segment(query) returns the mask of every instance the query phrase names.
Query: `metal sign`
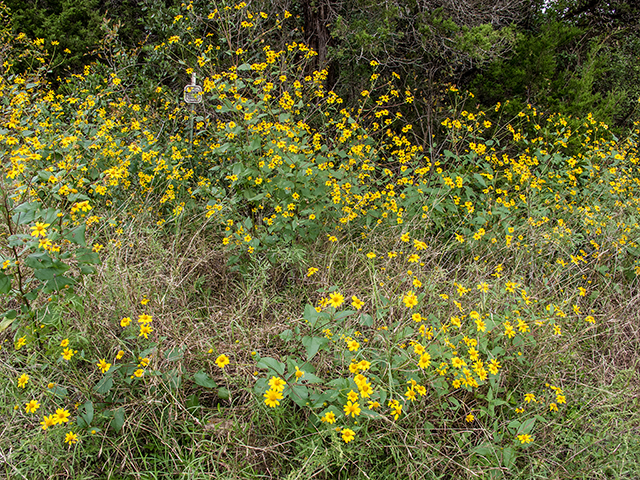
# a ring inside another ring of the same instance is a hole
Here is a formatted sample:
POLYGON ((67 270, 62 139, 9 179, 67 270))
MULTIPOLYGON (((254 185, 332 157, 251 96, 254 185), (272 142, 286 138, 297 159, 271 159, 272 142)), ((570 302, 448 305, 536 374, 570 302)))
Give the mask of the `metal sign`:
POLYGON ((184 87, 184 102, 191 104, 202 103, 202 87, 196 84, 196 74, 192 73, 191 82, 192 83, 184 87))

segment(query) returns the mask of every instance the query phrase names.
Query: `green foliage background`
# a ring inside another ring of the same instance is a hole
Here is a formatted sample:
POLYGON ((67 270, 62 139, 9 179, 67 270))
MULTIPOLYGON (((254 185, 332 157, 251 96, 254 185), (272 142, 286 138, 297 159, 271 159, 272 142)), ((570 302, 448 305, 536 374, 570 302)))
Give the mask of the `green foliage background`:
MULTIPOLYGON (((635 2, 555 2, 546 8, 543 2, 501 0, 494 6, 488 2, 451 2, 446 0, 375 2, 367 0, 348 2, 296 0, 273 3, 253 2, 252 8, 268 12, 287 9, 294 14, 283 22, 284 28, 266 31, 261 40, 277 49, 290 41, 303 41, 322 53, 315 67, 328 67, 327 86, 350 102, 356 99, 371 75, 370 60, 378 61, 383 73, 399 73, 405 88, 415 89, 417 100, 409 117, 419 127, 416 131, 423 145, 432 145, 444 100, 443 89, 448 83, 472 90, 484 107, 509 98, 515 111, 528 103, 538 108, 581 117, 590 112, 605 120, 618 132, 631 125, 638 114, 636 101, 640 93, 640 34, 636 26, 640 16, 635 2)), ((55 77, 68 70, 76 72, 97 58, 96 50, 105 32, 102 19, 110 19, 110 25, 118 25, 119 40, 128 48, 136 48, 148 42, 165 41, 176 28, 172 18, 180 12, 180 3, 176 1, 153 2, 148 0, 107 1, 103 0, 53 0, 44 2, 7 0, 14 34, 24 32, 31 38, 60 41, 58 53, 68 48, 71 53, 60 57, 51 74, 55 77)), ((156 75, 169 85, 176 74, 156 64, 153 56, 142 53, 136 60, 147 76, 156 75)), ((196 0, 191 11, 196 18, 209 8, 225 6, 196 0)), ((195 21, 194 35, 214 34, 224 43, 223 33, 199 29, 195 21)), ((221 67, 230 59, 220 58, 221 67)))

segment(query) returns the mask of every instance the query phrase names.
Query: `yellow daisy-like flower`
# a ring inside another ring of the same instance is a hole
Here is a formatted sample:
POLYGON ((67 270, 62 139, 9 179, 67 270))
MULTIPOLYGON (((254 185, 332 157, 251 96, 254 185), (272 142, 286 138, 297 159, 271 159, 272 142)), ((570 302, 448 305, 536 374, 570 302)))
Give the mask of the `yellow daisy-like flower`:
POLYGON ((328 304, 332 307, 337 308, 344 303, 344 296, 338 292, 334 292, 329 295, 329 300, 328 304))
POLYGON ((74 349, 66 348, 65 348, 61 354, 64 360, 69 361, 75 353, 73 350, 74 349))
POLYGON ((99 367, 102 373, 106 373, 110 368, 111 367, 111 363, 107 363, 105 359, 101 359, 96 365, 99 367))
POLYGON ((32 399, 31 401, 26 404, 25 409, 27 413, 35 413, 40 407, 40 403, 36 400, 32 399))
POLYGON ((418 303, 418 299, 412 291, 408 291, 404 296, 402 300, 405 305, 407 308, 411 308, 415 307, 418 303))
POLYGON ((389 406, 391 410, 391 415, 395 418, 393 419, 397 420, 401 414, 402 410, 402 404, 401 404, 396 400, 392 400, 388 402, 388 406, 389 406))
POLYGON ((373 389, 371 385, 371 384, 364 382, 358 385, 359 391, 362 398, 369 398, 373 393, 373 389))
POLYGON ((74 444, 78 442, 78 438, 77 434, 76 434, 71 431, 67 433, 65 437, 65 443, 66 443, 70 445, 74 444))
POLYGON ((28 381, 30 377, 26 374, 23 373, 18 379, 18 387, 23 388, 25 388, 28 381))
POLYGON ((43 430, 47 430, 50 427, 54 426, 56 422, 54 420, 54 415, 52 414, 53 415, 45 416, 44 415, 43 420, 44 421, 40 422, 43 430))
POLYGON ((336 419, 335 415, 333 412, 329 411, 321 418, 321 422, 331 424, 335 423, 336 419))
POLYGON ((429 353, 426 352, 422 354, 418 363, 419 368, 423 369, 429 367, 431 361, 431 357, 429 353))
POLYGON ((352 390, 347 394, 348 401, 354 402, 357 401, 358 397, 358 394, 352 390))
POLYGON ((283 391, 286 384, 286 382, 282 379, 278 377, 272 376, 268 383, 270 387, 274 390, 279 391, 283 391))
POLYGON ((522 443, 520 444, 527 444, 533 441, 533 438, 528 434, 522 434, 517 436, 518 440, 522 443))
POLYGON ((57 409, 55 415, 54 413, 53 418, 54 424, 65 423, 69 422, 70 413, 65 409, 57 409))
POLYGON ((125 317, 121 319, 120 323, 121 327, 125 328, 126 327, 131 324, 131 318, 129 317, 125 317))
POLYGON ((344 408, 345 415, 348 417, 350 415, 353 417, 360 415, 361 410, 359 404, 355 402, 348 401, 344 408))
POLYGON ((282 392, 277 390, 270 389, 265 392, 264 396, 265 400, 265 404, 270 407, 274 408, 281 403, 278 401, 283 398, 282 392))
POLYGON ((307 272, 306 276, 309 277, 313 275, 319 271, 319 269, 314 267, 310 267, 307 272))
POLYGON ((219 368, 223 369, 224 367, 230 363, 230 361, 228 357, 224 354, 218 356, 215 362, 219 368))
POLYGON ((500 363, 496 359, 492 359, 489 363, 489 370, 493 375, 497 375, 498 371, 500 367, 500 363))
POLYGON ((139 336, 144 336, 145 339, 148 339, 148 335, 153 332, 153 328, 148 324, 141 324, 140 327, 140 331, 139 336))
POLYGON ((348 428, 346 428, 342 430, 342 439, 347 443, 351 441, 355 438, 355 432, 348 428))
POLYGON ((41 223, 36 221, 36 225, 31 227, 32 230, 31 235, 37 238, 37 237, 41 236, 45 237, 47 233, 46 228, 51 225, 49 224, 41 223))
POLYGON ((143 324, 148 324, 152 322, 152 316, 145 314, 141 314, 138 319, 138 323, 143 324))
POLYGON ((352 296, 352 306, 358 310, 362 308, 364 306, 364 302, 363 302, 358 298, 356 296, 352 296))

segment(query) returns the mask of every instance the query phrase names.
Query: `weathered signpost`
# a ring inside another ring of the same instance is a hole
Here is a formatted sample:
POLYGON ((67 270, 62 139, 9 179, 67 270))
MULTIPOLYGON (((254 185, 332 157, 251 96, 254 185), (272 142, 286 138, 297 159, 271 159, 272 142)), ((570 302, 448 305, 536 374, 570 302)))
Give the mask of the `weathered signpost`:
POLYGON ((183 97, 185 102, 190 105, 191 112, 190 113, 190 145, 193 146, 193 135, 194 105, 202 102, 202 94, 203 90, 202 87, 196 84, 196 74, 192 72, 191 77, 191 84, 185 86, 184 88, 183 97))

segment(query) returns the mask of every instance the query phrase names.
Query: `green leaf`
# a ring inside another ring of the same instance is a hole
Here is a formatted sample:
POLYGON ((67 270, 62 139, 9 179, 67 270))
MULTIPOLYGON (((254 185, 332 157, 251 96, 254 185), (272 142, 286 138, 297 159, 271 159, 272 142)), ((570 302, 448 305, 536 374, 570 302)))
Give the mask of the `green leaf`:
POLYGON ((86 230, 86 224, 82 224, 67 232, 63 237, 71 242, 86 248, 85 234, 86 230))
POLYGON ((317 353, 320 348, 328 343, 328 339, 321 337, 312 337, 306 336, 302 338, 302 344, 305 346, 307 355, 307 361, 310 361, 317 353))
POLYGON ((293 338, 293 332, 291 329, 287 329, 279 334, 280 339, 285 342, 288 342, 292 340, 293 338))
POLYGON ((172 390, 177 390, 180 388, 182 381, 182 377, 180 369, 175 368, 163 373, 164 380, 168 382, 172 390))
POLYGON ((303 369, 302 370, 306 372, 300 380, 306 382, 304 383, 313 384, 323 384, 324 380, 321 378, 312 373, 308 372, 303 369))
POLYGON ((106 394, 112 388, 113 384, 113 379, 112 375, 108 375, 101 378, 94 388, 95 392, 102 395, 106 394))
POLYGON ((337 312, 334 317, 335 322, 340 322, 349 316, 357 312, 354 310, 344 310, 346 311, 337 312))
POLYGON ((62 275, 59 275, 48 281, 43 288, 43 292, 48 293, 61 290, 68 285, 73 285, 77 282, 73 279, 62 275))
POLYGON ((165 359, 169 361, 174 361, 179 360, 183 357, 185 349, 184 347, 180 348, 181 347, 174 347, 165 353, 165 359))
POLYGON ((285 364, 276 360, 276 359, 269 357, 263 357, 257 362, 256 367, 260 369, 267 369, 278 376, 284 376, 285 368, 285 364))
POLYGON ((505 467, 509 469, 513 467, 515 463, 516 457, 516 453, 514 449, 510 447, 506 447, 502 450, 503 460, 503 467, 505 467))
POLYGON ((308 402, 308 390, 306 386, 300 385, 295 385, 290 388, 290 397, 298 406, 305 407, 308 402))
POLYGON ((473 175, 477 182, 484 188, 488 187, 487 186, 485 179, 480 175, 476 173, 473 174, 473 175))
POLYGON ((373 418, 371 419, 376 419, 383 418, 381 414, 373 410, 371 410, 367 408, 362 408, 361 413, 364 417, 373 418))
POLYGON ((111 422, 111 427, 116 431, 114 432, 119 432, 122 428, 124 424, 124 411, 123 407, 119 407, 114 413, 114 414, 113 418, 111 422))
POLYGON ((82 418, 83 418, 87 425, 87 426, 90 425, 94 417, 94 409, 93 402, 91 401, 87 401, 81 408, 85 409, 84 410, 84 414, 82 414, 82 418))
POLYGON ((532 418, 527 420, 523 423, 520 426, 517 433, 520 434, 527 434, 531 433, 535 424, 536 420, 536 418, 532 418))
POLYGON ((51 392, 54 395, 60 398, 65 398, 68 394, 68 392, 66 388, 56 385, 52 388, 47 390, 47 392, 51 392))
POLYGON ((56 262, 52 267, 46 268, 39 268, 35 269, 34 273, 35 277, 42 281, 46 281, 54 279, 58 276, 62 276, 68 269, 69 271, 69 266, 61 262, 56 262))
POLYGON ((520 421, 516 420, 512 420, 508 425, 507 427, 509 430, 511 434, 515 435, 518 431, 521 428, 522 424, 520 421))
POLYGON ((192 394, 192 395, 188 397, 186 402, 185 403, 186 408, 193 413, 193 410, 200 405, 198 396, 196 394, 192 394))
POLYGON ((308 303, 305 307, 303 318, 308 321, 311 326, 314 327, 319 317, 319 314, 313 306, 309 304, 308 303))
POLYGON ((89 264, 98 265, 101 263, 100 258, 98 254, 92 251, 88 250, 81 253, 76 254, 76 260, 81 264, 89 264))
POLYGON ((373 318, 368 314, 363 314, 360 319, 360 320, 361 325, 368 327, 372 327, 374 323, 373 318))
POLYGON ((315 393, 311 393, 309 397, 310 403, 311 408, 319 408, 323 407, 325 402, 329 403, 333 401, 338 398, 338 392, 334 390, 329 391, 321 394, 315 393))
POLYGON ((0 323, 0 333, 7 329, 15 320, 15 316, 14 318, 6 318, 1 322, 0 323))
POLYGON ((34 269, 49 268, 53 266, 54 264, 53 260, 47 252, 37 252, 29 255, 25 260, 25 264, 29 267, 34 269))
POLYGON ((6 294, 10 292, 11 288, 11 280, 12 276, 10 274, 9 276, 4 274, 5 273, 0 272, 0 294, 6 294))
POLYGON ((41 205, 39 202, 31 202, 27 203, 24 203, 18 206, 14 210, 15 214, 12 216, 12 220, 16 223, 20 225, 33 222, 35 220, 37 211, 41 205))
POLYGON ((216 382, 208 376, 209 375, 201 370, 194 374, 194 380, 197 385, 207 388, 216 388, 217 386, 216 382))

